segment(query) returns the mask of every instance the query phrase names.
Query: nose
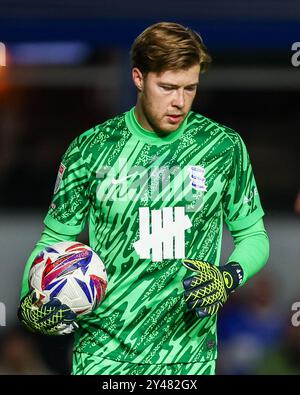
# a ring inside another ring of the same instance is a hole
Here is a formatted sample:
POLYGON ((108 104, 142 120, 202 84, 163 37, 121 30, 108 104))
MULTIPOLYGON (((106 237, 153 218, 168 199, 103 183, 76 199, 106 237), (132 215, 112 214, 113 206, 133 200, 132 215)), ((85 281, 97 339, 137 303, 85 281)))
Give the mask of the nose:
POLYGON ((185 101, 184 94, 184 90, 182 89, 177 89, 176 91, 175 89, 172 105, 179 108, 184 108, 185 101))

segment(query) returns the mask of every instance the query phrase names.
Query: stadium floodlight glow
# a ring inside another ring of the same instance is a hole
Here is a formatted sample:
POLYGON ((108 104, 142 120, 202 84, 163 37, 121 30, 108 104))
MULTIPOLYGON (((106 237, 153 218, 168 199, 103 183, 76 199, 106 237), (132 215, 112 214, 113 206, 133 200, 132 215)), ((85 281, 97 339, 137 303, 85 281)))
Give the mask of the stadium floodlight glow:
POLYGON ((4 303, 0 302, 0 326, 6 326, 6 308, 4 303))
POLYGON ((6 48, 4 43, 0 42, 0 66, 6 66, 6 48))

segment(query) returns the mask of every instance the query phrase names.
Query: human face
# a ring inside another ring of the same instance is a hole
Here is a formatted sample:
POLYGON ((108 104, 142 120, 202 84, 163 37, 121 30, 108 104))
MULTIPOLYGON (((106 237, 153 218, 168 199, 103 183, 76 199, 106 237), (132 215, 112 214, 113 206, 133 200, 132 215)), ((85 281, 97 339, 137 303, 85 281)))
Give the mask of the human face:
POLYGON ((199 81, 200 65, 195 65, 185 70, 171 70, 160 73, 150 72, 145 75, 142 74, 139 69, 134 68, 132 72, 133 80, 138 89, 138 97, 135 112, 137 119, 141 126, 150 131, 156 131, 168 134, 178 128, 184 120, 190 110, 197 91, 199 81))

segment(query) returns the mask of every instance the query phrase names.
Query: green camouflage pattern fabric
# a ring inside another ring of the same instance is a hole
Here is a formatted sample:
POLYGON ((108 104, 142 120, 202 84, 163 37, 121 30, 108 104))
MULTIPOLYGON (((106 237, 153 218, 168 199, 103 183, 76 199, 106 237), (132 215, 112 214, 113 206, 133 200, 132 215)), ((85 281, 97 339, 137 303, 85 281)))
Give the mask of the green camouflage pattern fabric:
POLYGON ((201 362, 161 364, 155 364, 151 365, 147 364, 140 364, 128 362, 118 362, 85 353, 80 353, 78 352, 73 354, 73 369, 72 374, 75 375, 143 375, 215 375, 216 364, 215 360, 205 362, 201 362))
POLYGON ((231 231, 249 227, 264 215, 261 205, 247 150, 240 136, 234 131, 194 112, 190 112, 179 129, 164 138, 140 128, 132 109, 127 112, 89 130, 81 135, 72 142, 62 160, 57 180, 54 197, 45 221, 45 225, 62 234, 77 235, 83 230, 87 219, 89 227, 89 244, 99 255, 106 265, 109 283, 105 299, 95 311, 78 319, 79 328, 75 335, 75 352, 86 353, 112 360, 151 364, 201 362, 214 360, 217 354, 216 315, 201 320, 192 312, 188 311, 184 301, 182 281, 193 273, 182 265, 182 258, 203 260, 216 265, 220 265, 221 241, 224 220, 231 231))

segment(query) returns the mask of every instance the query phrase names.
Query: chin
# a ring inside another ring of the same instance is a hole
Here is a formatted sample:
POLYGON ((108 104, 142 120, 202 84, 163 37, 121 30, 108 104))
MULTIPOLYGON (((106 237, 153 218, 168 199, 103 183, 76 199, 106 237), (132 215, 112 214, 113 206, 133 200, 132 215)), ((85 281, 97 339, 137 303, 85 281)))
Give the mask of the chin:
POLYGON ((175 131, 178 127, 173 127, 165 128, 167 127, 162 127, 158 129, 156 129, 160 132, 158 133, 165 134, 169 134, 175 131))
POLYGON ((158 130, 162 133, 168 134, 173 132, 179 128, 181 124, 182 123, 174 124, 164 123, 159 125, 158 124, 157 130, 158 130))
POLYGON ((175 131, 180 127, 182 123, 177 123, 179 124, 169 125, 164 129, 166 133, 170 133, 175 131))

